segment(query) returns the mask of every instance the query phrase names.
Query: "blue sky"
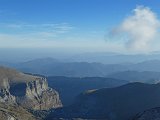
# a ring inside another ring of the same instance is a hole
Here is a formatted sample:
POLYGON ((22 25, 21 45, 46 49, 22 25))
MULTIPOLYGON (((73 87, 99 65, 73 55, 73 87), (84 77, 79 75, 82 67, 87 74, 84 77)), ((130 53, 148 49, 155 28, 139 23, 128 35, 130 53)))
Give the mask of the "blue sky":
MULTIPOLYGON (((127 47, 124 47, 126 43, 123 36, 119 38, 119 34, 115 37, 109 37, 108 33, 118 26, 122 24, 126 17, 131 15, 134 9, 139 6, 149 7, 153 13, 155 13, 157 17, 156 19, 159 19, 160 13, 159 9, 160 1, 156 0, 148 1, 150 0, 0 0, 0 47, 3 48, 46 48, 71 49, 75 49, 87 51, 127 51, 127 47)), ((135 37, 134 35, 130 37, 135 37)))

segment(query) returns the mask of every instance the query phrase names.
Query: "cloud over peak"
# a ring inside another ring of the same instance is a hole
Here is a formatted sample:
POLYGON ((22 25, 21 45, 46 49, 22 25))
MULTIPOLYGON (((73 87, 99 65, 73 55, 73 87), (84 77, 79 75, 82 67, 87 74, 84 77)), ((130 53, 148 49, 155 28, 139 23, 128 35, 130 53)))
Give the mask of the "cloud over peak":
POLYGON ((157 17, 156 15, 150 8, 142 6, 138 6, 133 10, 133 14, 125 18, 122 22, 117 28, 113 30, 114 35, 123 34, 125 34, 127 37, 127 41, 125 44, 128 49, 136 51, 142 51, 144 52, 149 49, 150 45, 151 42, 154 41, 154 40, 158 33, 158 29, 160 28, 160 22, 157 17))

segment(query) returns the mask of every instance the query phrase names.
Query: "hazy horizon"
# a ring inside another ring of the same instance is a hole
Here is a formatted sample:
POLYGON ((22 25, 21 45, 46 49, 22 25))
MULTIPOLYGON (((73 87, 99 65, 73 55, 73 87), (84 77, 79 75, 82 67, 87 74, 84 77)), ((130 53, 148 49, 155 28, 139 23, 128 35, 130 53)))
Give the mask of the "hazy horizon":
POLYGON ((41 59, 52 58, 62 62, 91 62, 89 63, 95 62, 108 64, 125 63, 125 62, 130 63, 136 63, 145 61, 150 60, 160 60, 160 53, 159 51, 155 51, 146 53, 129 53, 102 51, 81 51, 69 50, 69 49, 64 51, 59 49, 49 48, 44 49, 42 48, 0 48, 0 56, 1 56, 0 60, 1 64, 9 62, 10 63, 16 63, 25 62, 37 59, 41 59))

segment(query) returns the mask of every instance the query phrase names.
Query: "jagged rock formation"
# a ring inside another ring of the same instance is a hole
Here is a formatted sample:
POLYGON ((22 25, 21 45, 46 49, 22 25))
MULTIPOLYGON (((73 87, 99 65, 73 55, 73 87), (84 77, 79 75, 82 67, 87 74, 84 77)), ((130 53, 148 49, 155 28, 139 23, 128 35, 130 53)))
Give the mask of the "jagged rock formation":
POLYGON ((55 108, 60 107, 62 106, 58 93, 54 90, 48 87, 48 84, 45 78, 30 75, 19 72, 15 70, 3 67, 0 67, 0 102, 6 103, 9 104, 17 104, 24 107, 24 108, 38 110, 47 110, 51 108, 55 108))
POLYGON ((156 107, 158 108, 153 108, 145 111, 136 115, 132 120, 160 120, 160 107, 156 107))

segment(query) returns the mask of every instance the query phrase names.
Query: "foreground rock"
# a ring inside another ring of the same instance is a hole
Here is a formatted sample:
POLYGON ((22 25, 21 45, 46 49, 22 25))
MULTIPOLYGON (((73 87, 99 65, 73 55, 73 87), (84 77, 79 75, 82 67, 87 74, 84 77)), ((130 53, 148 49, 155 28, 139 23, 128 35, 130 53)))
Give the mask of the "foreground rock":
POLYGON ((59 98, 59 94, 54 90, 48 87, 48 84, 45 78, 30 75, 19 72, 15 70, 3 67, 0 67, 0 101, 1 103, 12 104, 12 105, 15 104, 25 107, 23 108, 38 110, 47 110, 53 108, 57 108, 62 106, 61 102, 59 98))
POLYGON ((40 118, 36 117, 29 112, 25 109, 19 106, 13 105, 9 105, 0 103, 0 120, 41 120, 40 118))

